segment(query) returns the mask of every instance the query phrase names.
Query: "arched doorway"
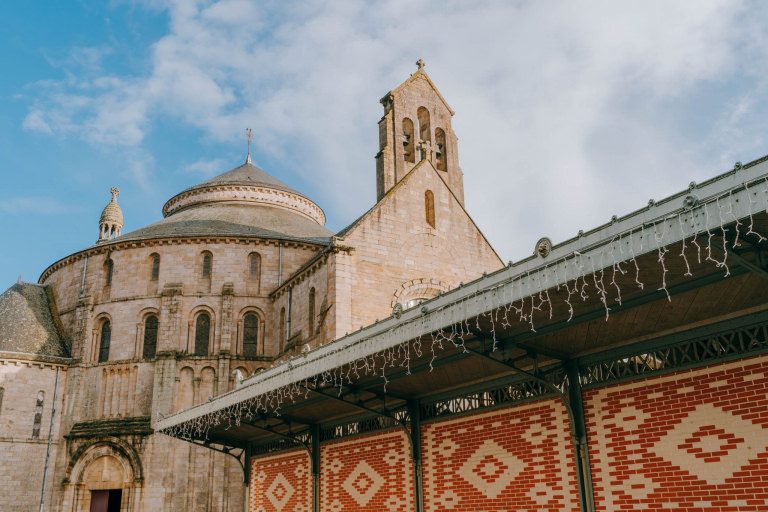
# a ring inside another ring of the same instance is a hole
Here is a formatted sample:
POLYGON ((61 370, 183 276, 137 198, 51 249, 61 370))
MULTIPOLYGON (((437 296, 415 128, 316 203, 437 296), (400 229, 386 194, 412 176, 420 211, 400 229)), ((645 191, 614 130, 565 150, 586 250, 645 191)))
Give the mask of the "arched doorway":
POLYGON ((119 438, 110 438, 80 449, 71 462, 68 473, 69 488, 65 493, 65 502, 61 510, 75 512, 132 512, 137 510, 143 480, 139 458, 132 446, 119 438))

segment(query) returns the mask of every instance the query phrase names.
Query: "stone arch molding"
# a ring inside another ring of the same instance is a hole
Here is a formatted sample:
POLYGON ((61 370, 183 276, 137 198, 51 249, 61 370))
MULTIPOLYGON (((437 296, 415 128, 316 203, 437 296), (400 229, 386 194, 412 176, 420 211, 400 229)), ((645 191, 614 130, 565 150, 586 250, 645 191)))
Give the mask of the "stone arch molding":
POLYGON ((444 293, 450 290, 451 286, 443 281, 431 278, 419 278, 407 281, 400 285, 395 292, 391 301, 391 307, 394 307, 398 302, 404 306, 409 300, 416 298, 422 298, 429 299, 434 297, 441 293, 444 293))
POLYGON ((87 512, 90 508, 90 502, 93 490, 103 489, 105 485, 109 488, 122 488, 121 509, 127 512, 136 512, 140 501, 144 478, 140 457, 130 444, 116 437, 104 437, 91 444, 85 444, 76 451, 71 458, 66 471, 64 482, 65 487, 63 503, 60 509, 64 512, 87 512), (94 465, 102 458, 106 458, 104 465, 119 469, 118 480, 110 481, 101 480, 97 482, 88 481, 89 470, 99 471, 94 465))
POLYGON ((107 437, 92 444, 84 445, 72 456, 65 475, 65 481, 77 484, 81 484, 86 469, 90 463, 99 458, 105 456, 113 457, 122 465, 124 472, 124 482, 140 486, 143 482, 143 472, 140 457, 133 447, 124 440, 114 437, 107 437))

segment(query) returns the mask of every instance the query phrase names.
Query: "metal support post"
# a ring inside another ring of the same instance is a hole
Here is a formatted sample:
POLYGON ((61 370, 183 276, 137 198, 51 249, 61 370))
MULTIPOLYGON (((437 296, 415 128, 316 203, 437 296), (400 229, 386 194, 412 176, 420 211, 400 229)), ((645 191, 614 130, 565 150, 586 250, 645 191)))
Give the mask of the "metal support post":
POLYGON ((417 400, 408 400, 408 407, 410 419, 410 432, 412 451, 412 456, 414 479, 414 507, 416 512, 423 512, 424 508, 423 477, 421 439, 421 417, 420 402, 417 400))
POLYGON ((311 424, 311 455, 313 483, 313 512, 320 512, 320 433, 321 429, 319 424, 311 424))
POLYGON ((591 473, 591 467, 588 449, 587 434, 582 392, 578 364, 573 360, 565 360, 564 364, 568 381, 568 399, 572 412, 572 432, 576 463, 576 469, 581 509, 588 512, 594 511, 594 498, 591 473))

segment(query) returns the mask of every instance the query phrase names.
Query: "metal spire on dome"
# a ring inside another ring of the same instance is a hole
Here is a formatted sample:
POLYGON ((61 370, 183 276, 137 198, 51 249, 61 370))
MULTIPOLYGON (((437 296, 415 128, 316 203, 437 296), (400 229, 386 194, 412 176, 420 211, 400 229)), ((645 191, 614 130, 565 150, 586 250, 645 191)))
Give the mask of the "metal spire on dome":
POLYGON ((246 135, 248 143, 248 150, 247 155, 246 164, 250 164, 252 163, 250 155, 250 145, 252 138, 252 131, 250 128, 246 128, 246 135))

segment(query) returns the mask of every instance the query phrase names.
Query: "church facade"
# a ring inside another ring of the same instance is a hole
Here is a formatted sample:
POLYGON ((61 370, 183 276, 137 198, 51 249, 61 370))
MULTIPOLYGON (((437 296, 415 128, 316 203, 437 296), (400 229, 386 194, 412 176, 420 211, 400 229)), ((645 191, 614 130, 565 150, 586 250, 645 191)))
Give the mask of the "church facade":
POLYGON ((98 243, 49 265, 36 284, 19 282, 0 296, 0 481, 4 488, 3 510, 124 511, 157 510, 243 511, 246 507, 246 488, 241 460, 153 432, 157 421, 236 389, 244 378, 310 352, 364 326, 417 306, 504 265, 465 210, 462 175, 458 162, 457 139, 450 125, 453 112, 421 66, 415 74, 383 98, 384 115, 379 124, 380 149, 376 159, 377 204, 338 234, 326 229, 324 212, 315 202, 252 164, 249 154, 245 164, 176 194, 163 205, 163 220, 123 234, 124 220, 116 187, 99 221, 98 243))

